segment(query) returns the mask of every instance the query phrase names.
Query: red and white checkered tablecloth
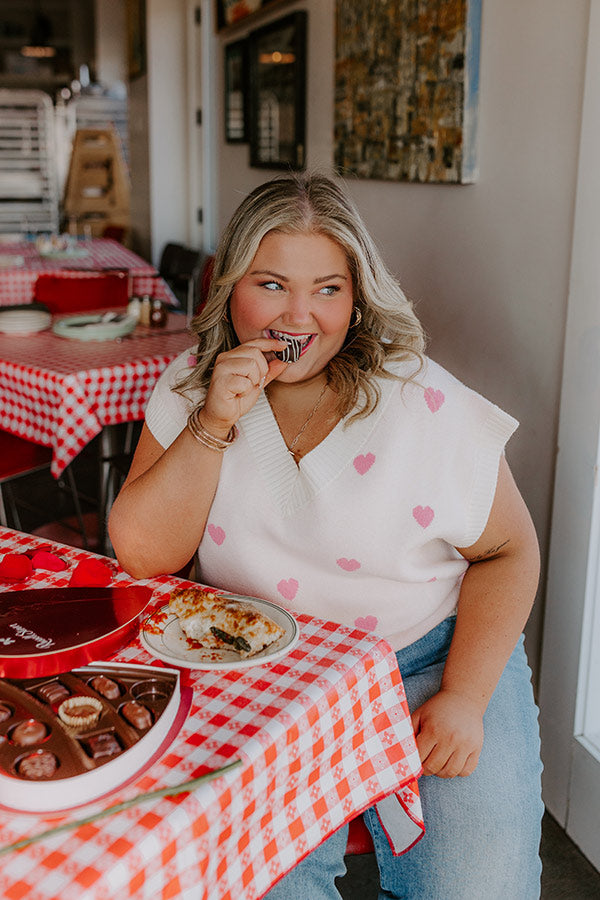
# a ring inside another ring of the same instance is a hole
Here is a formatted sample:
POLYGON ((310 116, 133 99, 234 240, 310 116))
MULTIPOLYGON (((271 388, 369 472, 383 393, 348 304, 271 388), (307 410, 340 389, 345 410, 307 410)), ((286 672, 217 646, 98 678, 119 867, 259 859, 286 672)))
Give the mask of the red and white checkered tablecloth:
MULTIPOLYGON (((164 756, 136 781, 106 799, 67 814, 46 815, 3 813, 0 823, 0 847, 154 789, 177 785, 207 768, 215 768, 239 756, 243 765, 189 793, 150 801, 4 855, 0 862, 0 895, 7 900, 146 900, 258 900, 286 871, 349 819, 385 796, 396 793, 417 838, 424 831, 417 782, 420 764, 402 684, 393 651, 383 639, 308 616, 298 616, 301 638, 289 655, 270 664, 225 672, 187 671, 194 696, 187 720, 164 756)), ((48 542, 0 527, 0 560, 6 552, 23 552, 48 542)), ((59 573, 36 571, 23 588, 67 585, 70 571, 59 573)), ((183 582, 169 576, 142 582, 155 588, 151 606, 163 606, 171 589, 183 582)), ((115 658, 121 661, 153 664, 137 639, 115 658)), ((72 564, 93 554, 59 545, 52 546, 72 564)), ((129 584, 133 581, 112 562, 115 584, 129 584)))
POLYGON ((121 341, 83 342, 61 338, 50 331, 27 335, 0 334, 0 428, 37 443, 53 448, 52 473, 56 478, 83 448, 104 426, 142 419, 146 405, 158 376, 179 353, 192 345, 192 337, 185 329, 185 317, 171 313, 164 331, 140 326, 129 336, 121 341))
POLYGON ((64 256, 40 256, 33 242, 22 242, 11 244, 0 244, 0 307, 13 304, 30 303, 33 299, 34 287, 38 276, 42 273, 76 277, 81 271, 111 268, 127 269, 131 277, 131 294, 140 295, 148 294, 170 303, 176 302, 169 288, 159 276, 155 267, 119 243, 110 239, 99 238, 77 243, 77 250, 85 255, 64 256))

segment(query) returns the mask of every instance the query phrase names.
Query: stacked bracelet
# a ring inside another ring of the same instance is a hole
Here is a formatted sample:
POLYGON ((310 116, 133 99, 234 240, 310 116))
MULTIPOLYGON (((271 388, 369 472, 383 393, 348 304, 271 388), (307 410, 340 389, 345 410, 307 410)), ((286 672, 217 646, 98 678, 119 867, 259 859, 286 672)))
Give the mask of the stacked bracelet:
POLYGON ((237 430, 234 425, 230 430, 226 439, 219 438, 213 435, 204 428, 199 418, 199 413, 202 408, 197 408, 189 416, 187 422, 188 429, 196 440, 208 448, 220 452, 224 452, 233 442, 237 436, 237 430))

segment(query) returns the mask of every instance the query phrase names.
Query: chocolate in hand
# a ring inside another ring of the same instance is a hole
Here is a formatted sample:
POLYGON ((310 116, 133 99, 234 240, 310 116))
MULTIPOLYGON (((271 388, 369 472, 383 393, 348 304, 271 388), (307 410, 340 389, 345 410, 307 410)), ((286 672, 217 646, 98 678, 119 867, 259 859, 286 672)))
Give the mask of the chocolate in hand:
POLYGON ((133 726, 140 730, 148 729, 152 724, 152 717, 150 711, 144 706, 134 701, 129 701, 123 705, 121 712, 125 719, 133 726))

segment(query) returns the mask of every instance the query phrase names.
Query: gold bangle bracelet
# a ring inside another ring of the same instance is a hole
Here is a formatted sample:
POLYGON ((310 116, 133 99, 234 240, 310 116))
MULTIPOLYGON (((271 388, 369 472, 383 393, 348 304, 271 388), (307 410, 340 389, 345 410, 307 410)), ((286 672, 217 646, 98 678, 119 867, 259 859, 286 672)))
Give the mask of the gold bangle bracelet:
POLYGON ((230 430, 225 440, 213 435, 205 429, 200 420, 199 415, 201 408, 197 408, 189 416, 187 422, 187 428, 195 439, 204 446, 208 448, 219 452, 223 452, 233 443, 237 436, 237 429, 234 424, 230 430))

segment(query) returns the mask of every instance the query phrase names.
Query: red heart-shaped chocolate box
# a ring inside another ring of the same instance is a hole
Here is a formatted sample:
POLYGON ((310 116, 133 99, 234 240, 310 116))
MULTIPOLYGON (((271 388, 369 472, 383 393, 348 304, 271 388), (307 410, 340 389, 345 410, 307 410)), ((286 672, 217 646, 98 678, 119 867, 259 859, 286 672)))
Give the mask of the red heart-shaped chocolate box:
POLYGON ((125 646, 138 630, 140 618, 152 595, 152 590, 144 586, 124 587, 78 587, 42 588, 0 593, 0 677, 25 678, 56 674, 113 655, 125 646))

